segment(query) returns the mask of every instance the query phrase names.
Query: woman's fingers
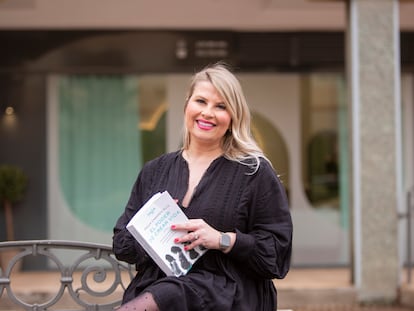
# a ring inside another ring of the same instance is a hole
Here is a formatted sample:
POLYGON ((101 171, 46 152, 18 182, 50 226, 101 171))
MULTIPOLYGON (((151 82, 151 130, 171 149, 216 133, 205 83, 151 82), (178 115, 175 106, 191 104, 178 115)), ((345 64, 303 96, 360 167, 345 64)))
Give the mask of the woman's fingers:
POLYGON ((185 223, 173 225, 171 230, 182 230, 188 232, 179 238, 175 239, 174 243, 186 243, 185 249, 189 250, 197 246, 200 246, 211 249, 219 249, 219 242, 220 232, 208 225, 204 220, 200 219, 193 219, 185 223))
POLYGON ((188 221, 189 222, 179 224, 175 224, 170 228, 173 230, 178 230, 195 231, 198 229, 208 225, 204 220, 200 219, 192 219, 188 221))

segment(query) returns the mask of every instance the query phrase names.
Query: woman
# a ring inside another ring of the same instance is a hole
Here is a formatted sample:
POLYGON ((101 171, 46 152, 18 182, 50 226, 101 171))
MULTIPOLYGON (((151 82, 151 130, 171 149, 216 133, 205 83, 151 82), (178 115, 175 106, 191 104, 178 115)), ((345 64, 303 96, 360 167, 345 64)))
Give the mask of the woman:
POLYGON ((222 64, 214 64, 194 75, 185 104, 183 148, 178 151, 166 154, 147 163, 141 171, 135 183, 126 208, 114 228, 113 249, 117 258, 137 266, 137 275, 126 290, 120 310, 156 310, 165 311, 202 310, 227 311, 277 310, 276 292, 272 278, 283 278, 289 270, 292 238, 292 224, 285 191, 271 165, 253 139, 250 133, 250 113, 238 79, 222 64), (190 250, 199 244, 209 250, 196 262, 187 275, 178 277, 164 275, 124 227, 136 212, 155 192, 168 190, 190 219, 187 223, 174 225, 171 229, 185 232, 175 243, 187 243, 186 249, 190 250))

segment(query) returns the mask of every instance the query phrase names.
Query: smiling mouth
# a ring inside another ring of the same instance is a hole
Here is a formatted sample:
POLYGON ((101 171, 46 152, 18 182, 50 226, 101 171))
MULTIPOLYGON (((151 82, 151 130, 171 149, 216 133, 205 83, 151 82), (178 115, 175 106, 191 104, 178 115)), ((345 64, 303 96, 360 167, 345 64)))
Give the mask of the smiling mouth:
POLYGON ((215 125, 211 123, 202 121, 200 120, 198 120, 196 121, 199 127, 205 129, 210 129, 214 127, 215 125))

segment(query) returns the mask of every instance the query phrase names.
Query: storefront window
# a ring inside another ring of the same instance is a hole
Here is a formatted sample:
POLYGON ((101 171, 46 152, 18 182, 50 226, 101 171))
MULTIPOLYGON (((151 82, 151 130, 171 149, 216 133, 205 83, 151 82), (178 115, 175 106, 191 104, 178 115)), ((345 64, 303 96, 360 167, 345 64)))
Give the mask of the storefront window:
POLYGON ((343 106, 345 102, 343 91, 343 77, 338 74, 312 74, 302 77, 302 142, 304 153, 303 160, 303 183, 305 187, 305 192, 309 201, 314 208, 326 208, 340 209, 340 174, 345 172, 341 171, 340 159, 346 159, 347 145, 341 140, 346 132, 346 111, 343 106))
POLYGON ((167 105, 165 80, 160 76, 73 75, 55 77, 50 84, 51 93, 56 95, 50 99, 49 128, 50 142, 49 146, 50 166, 50 179, 57 182, 50 182, 50 238, 64 238, 69 236, 73 239, 88 237, 93 241, 100 241, 104 235, 106 240, 111 236, 114 223, 124 209, 134 182, 143 164, 166 151, 166 115, 167 105))
MULTIPOLYGON (((310 264, 346 264, 349 260, 349 232, 350 226, 349 215, 350 207, 349 201, 350 173, 349 160, 349 124, 347 120, 347 105, 345 80, 342 73, 312 73, 301 76, 301 121, 302 179, 303 191, 306 197, 308 206, 306 219, 311 222, 311 227, 320 227, 311 232, 318 232, 316 236, 307 240, 305 229, 301 239, 302 243, 306 241, 298 250, 298 261, 310 264)), ((302 215, 298 214, 297 219, 301 219, 302 215)))

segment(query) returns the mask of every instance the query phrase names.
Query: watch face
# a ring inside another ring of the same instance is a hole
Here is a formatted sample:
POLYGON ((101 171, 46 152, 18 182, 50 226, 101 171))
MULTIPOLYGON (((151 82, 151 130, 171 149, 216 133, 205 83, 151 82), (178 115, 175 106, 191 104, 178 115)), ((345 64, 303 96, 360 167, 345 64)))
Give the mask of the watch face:
POLYGON ((228 249, 226 248, 230 247, 231 240, 229 235, 227 234, 222 233, 221 235, 220 242, 220 249, 223 250, 228 249))

